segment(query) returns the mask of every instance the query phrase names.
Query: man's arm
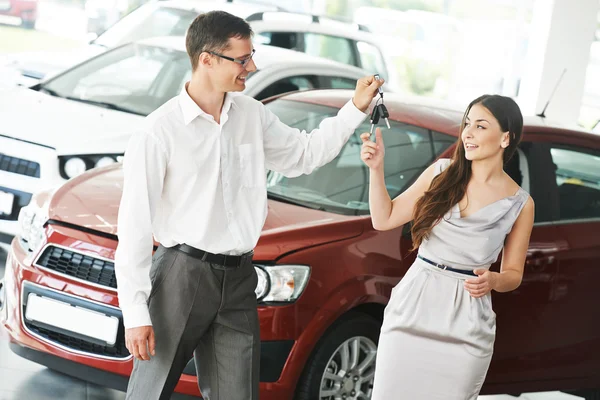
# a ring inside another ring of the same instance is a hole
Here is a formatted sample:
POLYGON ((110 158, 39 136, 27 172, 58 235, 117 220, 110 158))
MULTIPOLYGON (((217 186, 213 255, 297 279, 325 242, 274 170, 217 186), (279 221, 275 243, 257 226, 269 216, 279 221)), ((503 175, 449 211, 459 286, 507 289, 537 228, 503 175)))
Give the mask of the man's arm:
POLYGON ((365 112, 376 94, 379 87, 383 84, 384 80, 374 80, 373 75, 359 79, 354 96, 339 112, 337 116, 324 119, 318 128, 309 133, 284 125, 268 108, 262 107, 263 113, 262 118, 264 129, 263 141, 265 154, 265 165, 267 169, 273 170, 281 173, 288 177, 292 177, 310 173, 315 169, 329 162, 338 155, 345 143, 367 116, 365 112))
POLYGON ((152 223, 162 192, 168 159, 164 145, 152 133, 140 132, 133 135, 129 142, 125 155, 123 166, 124 174, 124 183, 118 218, 118 232, 119 242, 115 257, 115 270, 118 287, 119 304, 122 309, 125 327, 130 328, 152 325, 146 303, 151 287, 149 272, 151 265, 153 244, 152 223))

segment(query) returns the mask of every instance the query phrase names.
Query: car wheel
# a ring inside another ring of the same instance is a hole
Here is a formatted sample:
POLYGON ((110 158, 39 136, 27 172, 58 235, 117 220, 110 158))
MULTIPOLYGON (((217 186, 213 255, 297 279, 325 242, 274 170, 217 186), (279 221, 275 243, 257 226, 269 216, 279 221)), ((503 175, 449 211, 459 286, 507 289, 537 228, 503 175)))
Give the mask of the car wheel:
POLYGON ((380 328, 381 324, 376 319, 361 313, 350 313, 335 323, 329 331, 320 340, 306 365, 297 387, 295 400, 325 400, 344 399, 368 400, 371 396, 374 378, 376 354, 380 328))

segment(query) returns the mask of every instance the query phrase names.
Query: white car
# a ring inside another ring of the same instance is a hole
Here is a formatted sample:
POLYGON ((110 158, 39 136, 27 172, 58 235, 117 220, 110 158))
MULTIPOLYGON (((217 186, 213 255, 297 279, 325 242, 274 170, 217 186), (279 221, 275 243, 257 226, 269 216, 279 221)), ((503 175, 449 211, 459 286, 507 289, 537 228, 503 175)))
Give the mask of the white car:
MULTIPOLYGON (((32 194, 44 189, 55 187, 91 168, 117 162, 124 151, 130 135, 139 127, 142 118, 179 93, 184 83, 191 78, 190 63, 182 36, 150 39, 118 47, 81 64, 49 80, 29 88, 19 87, 0 93, 0 119, 2 126, 0 137, 0 242, 5 242, 18 232, 17 220, 20 209, 29 203, 32 194)), ((254 59, 258 69, 247 78, 245 94, 261 99, 289 91, 323 88, 355 88, 356 80, 368 74, 362 69, 288 50, 270 46, 257 45, 254 59)))
POLYGON ((68 52, 56 52, 17 54, 8 65, 0 69, 0 87, 11 87, 15 85, 30 86, 42 79, 60 72, 77 63, 123 44, 158 36, 184 36, 188 27, 199 13, 220 9, 248 20, 255 33, 257 44, 267 44, 287 48, 330 59, 378 73, 387 80, 389 87, 395 87, 394 83, 388 79, 390 69, 386 65, 376 37, 356 24, 340 22, 325 18, 301 14, 280 11, 274 6, 241 2, 225 3, 217 1, 187 0, 152 1, 140 7, 123 18, 88 45, 68 52))

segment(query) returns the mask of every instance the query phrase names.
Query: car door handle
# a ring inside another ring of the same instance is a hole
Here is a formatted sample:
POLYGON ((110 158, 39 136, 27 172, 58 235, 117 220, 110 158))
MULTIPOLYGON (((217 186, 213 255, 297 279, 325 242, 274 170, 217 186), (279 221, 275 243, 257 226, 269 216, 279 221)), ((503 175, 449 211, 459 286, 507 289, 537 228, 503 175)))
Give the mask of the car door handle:
POLYGON ((527 258, 525 264, 529 267, 532 272, 541 272, 545 270, 548 265, 554 263, 555 259, 555 255, 543 255, 539 254, 534 254, 527 258))

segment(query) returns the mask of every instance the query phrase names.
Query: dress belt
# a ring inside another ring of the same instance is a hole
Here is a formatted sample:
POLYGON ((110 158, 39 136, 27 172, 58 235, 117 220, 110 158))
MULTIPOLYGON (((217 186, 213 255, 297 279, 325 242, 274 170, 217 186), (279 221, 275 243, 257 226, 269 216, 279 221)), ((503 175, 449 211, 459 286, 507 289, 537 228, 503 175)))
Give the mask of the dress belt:
POLYGON ((422 260, 432 265, 441 269, 459 273, 472 276, 477 276, 474 272, 470 270, 458 269, 447 266, 446 265, 437 263, 426 258, 420 255, 416 256, 422 260))

